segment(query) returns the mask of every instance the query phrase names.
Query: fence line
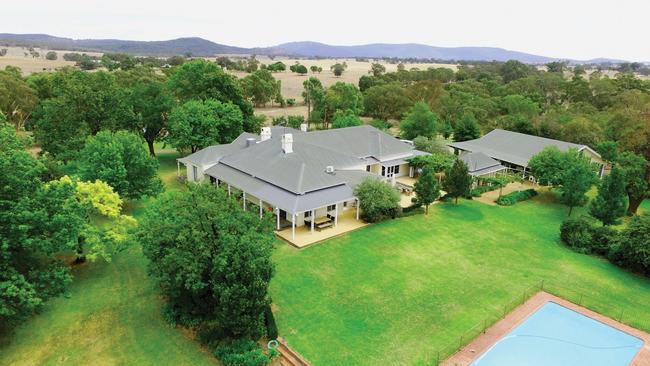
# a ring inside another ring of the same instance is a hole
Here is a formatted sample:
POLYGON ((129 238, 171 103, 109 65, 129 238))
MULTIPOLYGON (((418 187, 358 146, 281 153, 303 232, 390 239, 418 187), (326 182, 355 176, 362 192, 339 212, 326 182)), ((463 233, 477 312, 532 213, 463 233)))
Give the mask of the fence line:
MULTIPOLYGON (((516 308, 524 303, 534 295, 540 291, 544 291, 611 318, 629 326, 647 331, 650 331, 650 319, 642 319, 629 312, 625 312, 624 307, 612 304, 608 305, 601 304, 602 300, 595 299, 591 296, 579 291, 559 286, 544 280, 540 280, 539 282, 522 290, 520 294, 504 305, 499 307, 496 313, 487 317, 464 332, 455 340, 434 351, 432 364, 436 366, 460 350, 481 334, 485 333, 488 329, 506 316, 516 308)), ((632 308, 643 309, 648 306, 631 302, 632 308)))

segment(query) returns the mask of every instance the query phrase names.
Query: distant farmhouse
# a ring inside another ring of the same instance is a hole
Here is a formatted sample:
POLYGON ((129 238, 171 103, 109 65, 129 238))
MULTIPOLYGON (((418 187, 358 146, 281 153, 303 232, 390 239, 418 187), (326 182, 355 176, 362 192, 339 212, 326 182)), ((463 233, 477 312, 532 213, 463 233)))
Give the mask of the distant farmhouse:
POLYGON ((274 212, 277 230, 291 226, 291 238, 295 240, 296 228, 307 225, 312 234, 317 230, 338 225, 343 212, 353 210, 358 221, 358 199, 354 194, 354 188, 365 178, 383 179, 396 185, 411 183, 416 170, 408 164, 407 159, 426 153, 415 150, 413 146, 368 125, 337 129, 306 132, 306 124, 299 130, 281 127, 263 127, 260 136, 245 132, 229 144, 211 146, 178 160, 187 167, 187 180, 197 182, 206 179, 228 190, 229 194, 241 195, 244 208, 248 205, 256 205, 261 216, 263 211, 274 212), (403 179, 406 183, 399 183, 403 179))
POLYGON ((498 129, 496 129, 477 139, 448 144, 454 151, 468 166, 471 174, 478 176, 490 175, 495 172, 507 170, 520 172, 523 176, 527 176, 526 171, 530 159, 547 147, 554 146, 561 151, 567 151, 571 149, 575 149, 587 157, 594 163, 599 165, 599 176, 603 176, 605 164, 600 155, 587 145, 576 144, 557 140, 498 129))

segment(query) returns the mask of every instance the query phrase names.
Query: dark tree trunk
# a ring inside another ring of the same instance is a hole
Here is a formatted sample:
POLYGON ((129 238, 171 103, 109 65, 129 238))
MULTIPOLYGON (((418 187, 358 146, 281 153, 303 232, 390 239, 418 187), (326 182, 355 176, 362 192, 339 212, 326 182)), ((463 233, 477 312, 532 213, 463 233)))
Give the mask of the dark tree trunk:
POLYGON ((152 140, 147 140, 147 143, 149 150, 151 156, 155 156, 154 145, 154 141, 152 140))
POLYGON ((80 236, 78 239, 78 244, 76 250, 76 255, 77 255, 75 259, 74 264, 80 264, 85 262, 86 261, 86 257, 83 253, 83 247, 85 242, 85 238, 80 236))
POLYGON ((458 204, 458 198, 460 197, 456 196, 455 199, 455 204, 458 204))
POLYGON ((573 207, 574 206, 569 206, 569 210, 568 215, 570 217, 572 213, 573 207))
POLYGON ((628 216, 632 216, 636 214, 638 209, 644 198, 645 197, 637 198, 633 198, 628 196, 629 200, 628 208, 626 213, 628 216))

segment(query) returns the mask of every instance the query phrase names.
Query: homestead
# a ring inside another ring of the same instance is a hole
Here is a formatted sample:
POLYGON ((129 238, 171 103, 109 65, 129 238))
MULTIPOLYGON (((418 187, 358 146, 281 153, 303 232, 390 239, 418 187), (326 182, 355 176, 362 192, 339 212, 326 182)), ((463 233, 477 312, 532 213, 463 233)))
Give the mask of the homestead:
POLYGON ((289 240, 295 241, 297 228, 308 228, 307 232, 312 235, 317 231, 337 227, 342 219, 359 221, 359 200, 354 194, 354 188, 366 178, 380 179, 403 188, 412 184, 415 169, 408 164, 407 159, 424 153, 417 150, 410 144, 399 140, 371 126, 363 126, 307 132, 305 125, 299 130, 282 127, 263 127, 260 136, 244 132, 231 143, 209 147, 178 160, 180 173, 180 163, 186 166, 188 181, 199 182, 207 179, 211 182, 227 189, 230 195, 240 195, 244 209, 256 208, 261 216, 264 211, 272 212, 276 219, 276 230, 290 228, 289 240))
POLYGON ((488 174, 480 171, 485 168, 489 174, 494 169, 500 169, 493 163, 496 161, 506 168, 520 173, 525 177, 529 160, 545 148, 551 146, 555 146, 561 151, 567 151, 571 149, 576 149, 593 162, 599 166, 599 177, 604 174, 605 165, 600 155, 587 145, 578 144, 531 135, 499 129, 495 129, 479 138, 471 140, 448 144, 460 158, 466 162, 473 175, 478 175, 488 174), (492 162, 485 158, 492 158, 492 162))

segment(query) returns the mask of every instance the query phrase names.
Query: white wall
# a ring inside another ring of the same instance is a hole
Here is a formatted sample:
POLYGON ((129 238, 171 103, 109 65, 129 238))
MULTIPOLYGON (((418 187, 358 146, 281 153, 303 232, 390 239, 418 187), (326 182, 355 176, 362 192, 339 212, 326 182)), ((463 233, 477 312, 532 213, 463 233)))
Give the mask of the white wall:
POLYGON ((187 174, 187 180, 193 182, 200 182, 204 180, 205 176, 203 168, 200 166, 196 166, 197 173, 197 174, 196 178, 193 173, 193 167, 196 165, 189 164, 186 164, 187 174))

